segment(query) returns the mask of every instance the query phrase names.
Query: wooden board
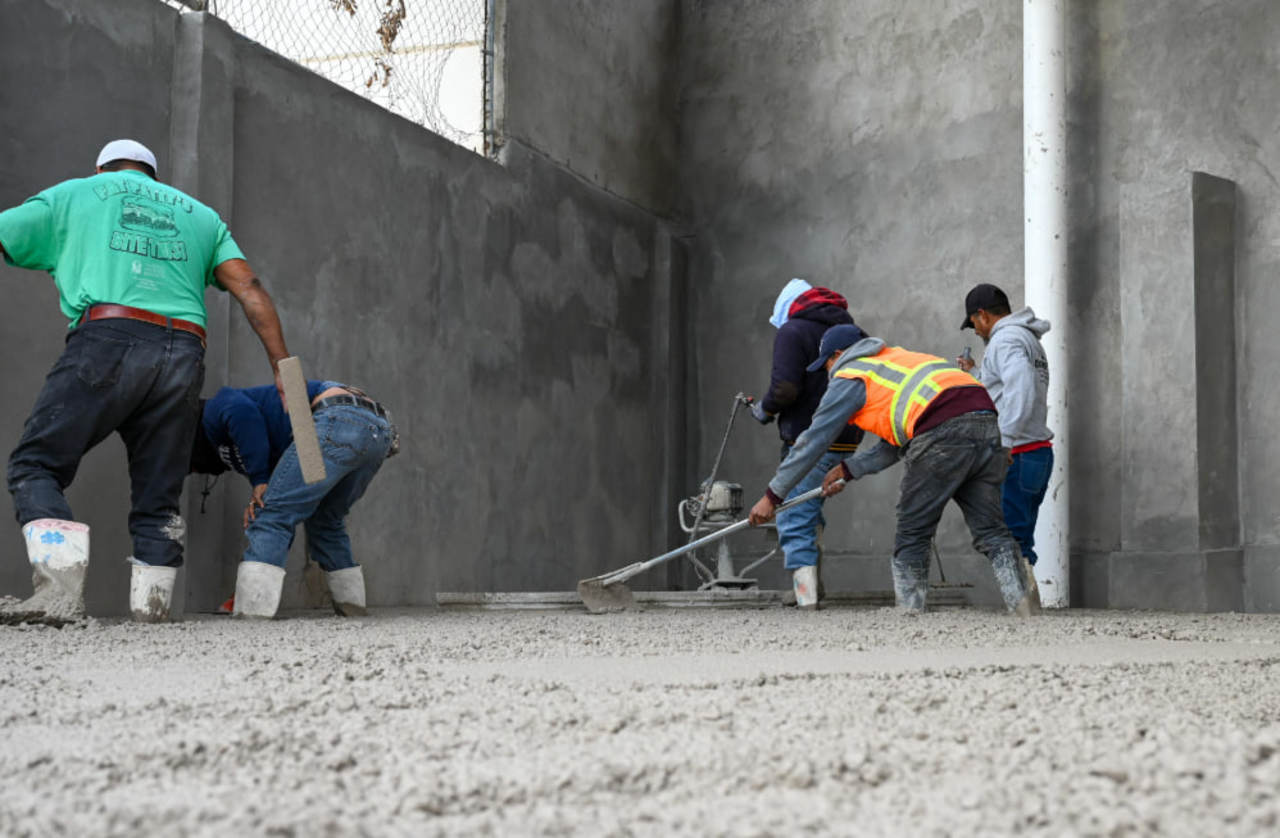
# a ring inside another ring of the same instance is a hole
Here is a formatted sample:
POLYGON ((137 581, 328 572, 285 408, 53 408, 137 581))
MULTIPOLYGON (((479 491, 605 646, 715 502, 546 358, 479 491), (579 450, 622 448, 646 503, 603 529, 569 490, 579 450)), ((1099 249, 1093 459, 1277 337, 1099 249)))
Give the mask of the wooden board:
POLYGON ((323 481, 327 475, 315 428, 300 359, 295 356, 290 356, 279 361, 278 366, 285 393, 294 442, 304 482, 310 484, 323 481))

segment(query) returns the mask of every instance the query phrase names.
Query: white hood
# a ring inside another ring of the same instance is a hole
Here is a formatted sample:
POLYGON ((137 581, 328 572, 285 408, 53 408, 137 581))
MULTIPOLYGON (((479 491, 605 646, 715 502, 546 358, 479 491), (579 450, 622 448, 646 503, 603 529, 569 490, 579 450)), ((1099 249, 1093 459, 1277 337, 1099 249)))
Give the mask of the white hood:
POLYGON ((775 301, 772 315, 768 321, 776 328, 780 328, 788 321, 788 313, 791 306, 799 296, 812 288, 811 284, 801 278, 793 278, 784 287, 775 301))

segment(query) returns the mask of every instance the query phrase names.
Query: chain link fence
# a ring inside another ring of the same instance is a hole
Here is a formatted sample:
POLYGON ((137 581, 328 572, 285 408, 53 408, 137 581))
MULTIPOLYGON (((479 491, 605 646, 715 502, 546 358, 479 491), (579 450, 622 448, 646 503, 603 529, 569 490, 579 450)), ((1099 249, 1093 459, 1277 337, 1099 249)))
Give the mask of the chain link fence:
POLYGON ((487 79, 490 73, 488 26, 490 0, 163 0, 167 5, 183 10, 206 11, 224 20, 239 33, 390 110, 481 154, 486 152, 487 79))

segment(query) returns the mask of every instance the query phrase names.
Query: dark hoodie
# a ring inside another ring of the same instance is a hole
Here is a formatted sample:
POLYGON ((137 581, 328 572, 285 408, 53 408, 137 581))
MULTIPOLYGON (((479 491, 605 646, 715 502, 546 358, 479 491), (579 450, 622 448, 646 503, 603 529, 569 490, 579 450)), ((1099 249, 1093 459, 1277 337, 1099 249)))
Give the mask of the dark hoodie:
MULTIPOLYGON (((827 386, 828 372, 823 368, 809 374, 805 368, 817 358, 822 335, 832 326, 853 323, 844 297, 828 289, 816 287, 799 296, 789 309, 787 321, 779 328, 775 337, 770 387, 761 401, 764 411, 777 416, 780 437, 784 443, 792 444, 809 425, 827 386)), ((852 451, 862 436, 861 429, 850 426, 831 444, 831 450, 852 451)))

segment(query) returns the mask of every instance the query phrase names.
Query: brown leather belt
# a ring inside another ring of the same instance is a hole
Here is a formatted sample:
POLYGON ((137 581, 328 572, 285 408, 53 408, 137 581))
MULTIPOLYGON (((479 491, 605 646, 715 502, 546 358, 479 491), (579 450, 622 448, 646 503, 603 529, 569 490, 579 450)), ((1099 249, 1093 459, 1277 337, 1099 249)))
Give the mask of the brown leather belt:
POLYGON ((80 322, 108 319, 131 319, 149 323, 163 327, 184 331, 196 335, 204 345, 206 338, 206 333, 204 328, 194 322, 168 317, 143 309, 116 304, 96 304, 88 308, 81 317, 80 322))

